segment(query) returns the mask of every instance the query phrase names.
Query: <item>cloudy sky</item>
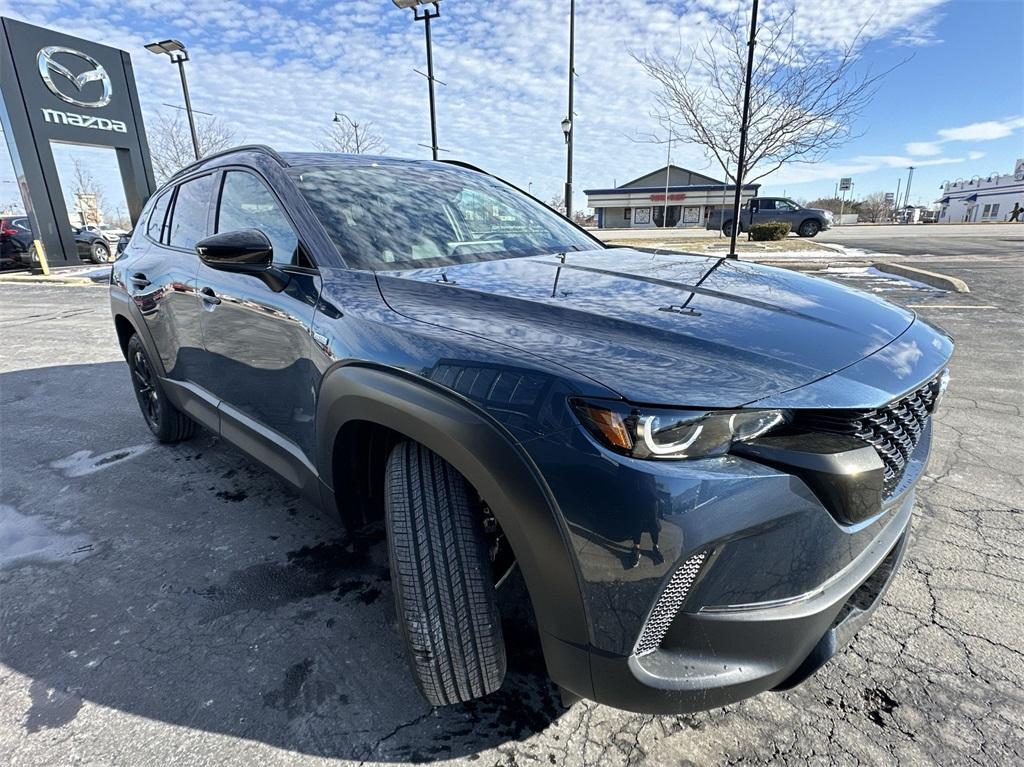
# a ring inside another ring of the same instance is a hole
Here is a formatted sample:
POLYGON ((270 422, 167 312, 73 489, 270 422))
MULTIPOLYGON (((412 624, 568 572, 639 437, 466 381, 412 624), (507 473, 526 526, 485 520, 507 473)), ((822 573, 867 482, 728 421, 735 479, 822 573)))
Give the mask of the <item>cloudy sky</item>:
MULTIPOLYGON (((147 122, 182 102, 176 72, 166 58, 145 52, 143 43, 172 36, 187 43, 193 60, 188 64, 194 106, 232 125, 240 141, 268 143, 280 149, 310 149, 330 125, 335 110, 375 123, 392 155, 428 156, 429 130, 425 81, 412 70, 424 67, 423 28, 388 0, 263 0, 257 3, 234 0, 0 0, 0 13, 125 49, 131 53, 147 122)), ((888 78, 855 129, 860 137, 818 164, 788 166, 765 180, 766 191, 806 199, 831 192, 839 175, 853 175, 857 194, 894 189, 908 164, 915 164, 914 202, 932 202, 942 180, 1009 171, 1024 152, 1024 99, 1022 95, 1024 3, 1019 0, 795 0, 800 35, 823 46, 838 46, 865 27, 864 65, 883 69, 909 56, 910 60, 888 78)), ((558 193, 564 173, 564 145, 559 124, 565 113, 568 0, 442 0, 442 17, 433 24, 436 75, 447 84, 438 91, 439 140, 449 156, 476 164, 546 198, 558 193)), ((671 51, 701 35, 710 13, 736 11, 738 0, 579 0, 577 14, 576 189, 613 186, 664 164, 664 148, 630 140, 652 129, 653 86, 630 56, 630 51, 671 51)), ((697 148, 683 146, 674 151, 674 163, 719 175, 697 148)), ((9 162, 0 149, 0 204, 13 188, 9 162)), ((769 13, 794 0, 762 0, 769 13)))

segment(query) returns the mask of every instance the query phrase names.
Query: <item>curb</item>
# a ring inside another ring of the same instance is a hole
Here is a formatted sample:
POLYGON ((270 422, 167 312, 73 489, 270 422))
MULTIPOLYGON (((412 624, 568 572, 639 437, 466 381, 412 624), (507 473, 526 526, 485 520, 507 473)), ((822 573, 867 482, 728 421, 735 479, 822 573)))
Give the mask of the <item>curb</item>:
POLYGON ((879 270, 907 278, 945 290, 961 293, 970 293, 969 285, 963 280, 952 276, 908 266, 889 262, 878 262, 873 265, 879 270))
POLYGON ((35 284, 66 285, 76 286, 85 285, 101 285, 105 284, 84 277, 35 276, 6 276, 0 278, 0 285, 10 284, 27 285, 35 284))

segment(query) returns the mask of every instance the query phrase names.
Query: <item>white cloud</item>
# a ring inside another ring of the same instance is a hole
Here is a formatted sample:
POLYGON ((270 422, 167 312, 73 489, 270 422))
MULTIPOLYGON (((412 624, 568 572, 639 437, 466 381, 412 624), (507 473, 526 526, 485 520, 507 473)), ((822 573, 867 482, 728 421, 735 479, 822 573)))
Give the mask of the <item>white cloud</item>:
MULTIPOLYGON (((982 121, 958 127, 941 129, 936 132, 939 138, 935 140, 910 142, 905 147, 906 153, 918 157, 925 157, 939 155, 943 153, 943 145, 951 142, 990 141, 1011 136, 1017 129, 1024 128, 1024 117, 1012 117, 1007 119, 982 121)), ((984 152, 970 151, 967 159, 975 160, 984 157, 984 152)))
POLYGON ((921 168, 962 163, 975 157, 939 157, 923 160, 916 157, 899 155, 860 155, 844 160, 824 162, 811 165, 793 165, 783 168, 771 176, 769 180, 773 187, 782 184, 796 184, 827 180, 834 180, 846 176, 857 176, 885 169, 905 169, 911 166, 921 168))
POLYGON ((1011 135, 1017 129, 1024 127, 1024 117, 1015 117, 1003 120, 995 120, 973 123, 962 127, 942 129, 936 133, 945 141, 985 141, 1003 138, 1011 135))
POLYGON ((912 142, 905 145, 906 152, 911 155, 920 156, 932 156, 941 154, 942 151, 940 142, 929 141, 925 142, 912 142))
MULTIPOLYGON (((429 139, 426 84, 412 69, 424 67, 423 27, 386 0, 351 0, 326 4, 307 0, 265 0, 261 5, 233 0, 118 0, 48 0, 27 4, 19 0, 0 0, 0 12, 130 51, 146 122, 182 99, 176 73, 167 60, 144 52, 143 43, 168 37, 181 38, 190 48, 189 76, 195 108, 213 113, 234 127, 240 140, 268 143, 280 149, 309 149, 329 126, 335 109, 375 123, 393 155, 424 157, 429 139)), ((559 124, 566 111, 567 3, 554 10, 549 0, 508 0, 504 2, 442 3, 442 17, 433 24, 435 74, 448 85, 437 88, 439 140, 451 157, 477 164, 544 197, 560 192, 566 156, 559 124)), ((662 0, 620 0, 613 6, 601 3, 577 4, 576 201, 583 204, 582 190, 623 181, 664 163, 664 147, 633 142, 628 137, 653 130, 654 87, 628 53, 632 49, 663 47, 672 50, 702 35, 710 14, 736 12, 740 0, 699 0, 686 5, 662 0)), ((794 6, 800 36, 828 49, 847 43, 860 33, 867 40, 927 39, 943 0, 779 0, 766 13, 794 6)), ((677 146, 672 161, 719 176, 694 146, 677 146)))

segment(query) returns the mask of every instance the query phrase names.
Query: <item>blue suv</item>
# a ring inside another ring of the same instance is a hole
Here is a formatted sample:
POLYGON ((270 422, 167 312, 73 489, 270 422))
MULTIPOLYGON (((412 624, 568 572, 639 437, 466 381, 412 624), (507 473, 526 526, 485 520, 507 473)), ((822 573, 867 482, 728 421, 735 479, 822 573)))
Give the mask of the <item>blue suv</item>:
POLYGON ((363 156, 284 154, 254 145, 209 157, 181 171, 149 201, 122 256, 113 265, 110 293, 114 322, 145 422, 164 443, 189 438, 200 425, 224 437, 353 528, 384 521, 397 614, 414 679, 431 704, 457 703, 485 695, 501 686, 508 654, 495 593, 514 566, 520 569, 533 607, 549 674, 565 693, 644 713, 702 710, 801 682, 836 653, 875 610, 905 553, 916 485, 928 458, 934 413, 945 388, 952 341, 907 310, 825 280, 735 260, 610 248, 521 190, 467 165, 363 156))

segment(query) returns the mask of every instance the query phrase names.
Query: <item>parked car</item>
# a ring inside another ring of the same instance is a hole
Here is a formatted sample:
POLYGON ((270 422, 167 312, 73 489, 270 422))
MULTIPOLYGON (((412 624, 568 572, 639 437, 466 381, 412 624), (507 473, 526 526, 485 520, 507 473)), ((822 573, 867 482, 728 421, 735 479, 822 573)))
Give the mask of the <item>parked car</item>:
MULTIPOLYGON (((741 208, 739 219, 739 232, 746 232, 752 224, 777 221, 789 223, 792 231, 802 237, 814 237, 821 231, 831 229, 834 217, 830 211, 813 208, 806 208, 787 198, 759 197, 751 200, 741 208)), ((721 229, 725 234, 730 235, 733 223, 732 214, 734 209, 730 208, 713 211, 708 217, 705 228, 713 230, 721 229)))
POLYGON ((108 224, 88 224, 82 227, 86 231, 93 232, 100 235, 109 243, 116 244, 122 235, 126 233, 125 229, 118 228, 108 224))
POLYGON ((25 268, 29 262, 29 248, 33 239, 31 229, 28 225, 28 219, 23 216, 0 217, 0 270, 17 269, 25 268))
MULTIPOLYGON (((0 268, 8 269, 15 268, 23 269, 31 266, 32 252, 32 244, 35 239, 28 216, 15 216, 6 219, 0 218, 0 268)), ((108 263, 111 259, 112 248, 106 239, 98 233, 82 228, 71 228, 76 243, 78 258, 100 264, 108 263)))
POLYGON ((685 712, 715 707, 803 681, 845 645, 876 609, 905 553, 915 494, 931 445, 932 419, 947 383, 952 341, 911 312, 845 286, 799 273, 735 260, 610 248, 541 203, 482 171, 463 164, 324 154, 278 154, 265 147, 242 147, 203 159, 179 172, 147 204, 131 241, 112 269, 110 295, 114 324, 144 421, 160 442, 183 441, 205 426, 273 470, 307 499, 335 511, 349 529, 384 521, 396 610, 413 677, 432 705, 469 701, 501 686, 508 652, 495 592, 514 565, 520 570, 533 608, 549 674, 564 692, 638 712, 685 712))

